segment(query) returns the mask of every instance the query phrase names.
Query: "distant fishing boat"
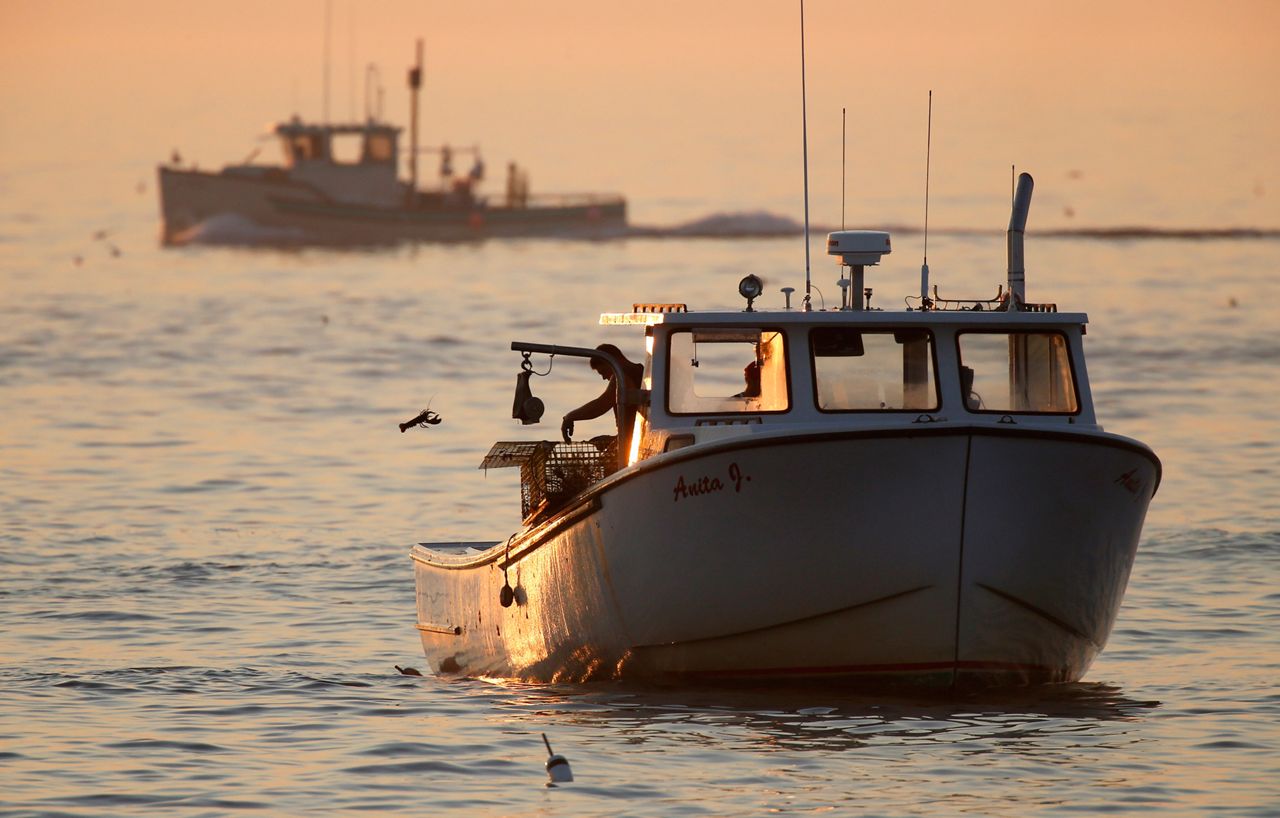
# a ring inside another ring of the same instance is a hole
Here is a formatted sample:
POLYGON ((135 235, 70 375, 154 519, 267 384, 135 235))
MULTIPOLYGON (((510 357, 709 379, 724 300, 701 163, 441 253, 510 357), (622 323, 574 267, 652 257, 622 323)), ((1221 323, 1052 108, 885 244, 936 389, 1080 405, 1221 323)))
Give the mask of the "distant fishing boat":
POLYGON ((1103 430, 1094 413, 1082 342, 1088 316, 1025 300, 1022 240, 1033 184, 1021 175, 1008 233, 1008 287, 991 299, 944 300, 923 281, 913 306, 898 312, 873 307, 864 274, 891 251, 888 232, 843 230, 828 235, 828 252, 843 263, 839 309, 791 308, 756 310, 762 282, 750 275, 739 284, 745 310, 694 311, 681 304, 635 304, 630 312, 601 315, 601 325, 642 330, 647 353, 642 378, 607 350, 518 342, 510 346, 524 355, 512 416, 536 422, 543 406, 528 390, 531 354, 588 358, 603 373, 613 372, 616 434, 589 441, 503 441, 492 446, 483 467, 520 467, 523 525, 507 539, 486 548, 414 547, 418 630, 428 661, 435 672, 548 680, 636 677, 869 679, 938 687, 1078 681, 1106 642, 1121 603, 1147 509, 1160 481, 1161 462, 1147 445, 1103 430))
POLYGON ((164 242, 181 244, 196 227, 219 217, 231 216, 264 228, 290 231, 304 241, 374 243, 407 240, 461 240, 496 236, 559 235, 614 235, 626 227, 626 201, 621 195, 603 193, 531 195, 527 171, 511 163, 507 166, 505 194, 494 198, 479 190, 488 173, 478 147, 443 146, 419 149, 417 120, 422 71, 422 44, 419 40, 416 65, 409 72, 412 123, 407 180, 399 177, 401 129, 369 114, 364 121, 351 123, 307 122, 295 116, 272 129, 284 151, 283 165, 241 163, 210 172, 182 166, 178 154, 158 168, 164 242), (419 187, 418 157, 428 153, 439 160, 439 179, 433 187, 419 187), (453 162, 461 156, 472 160, 466 172, 458 172, 453 162))

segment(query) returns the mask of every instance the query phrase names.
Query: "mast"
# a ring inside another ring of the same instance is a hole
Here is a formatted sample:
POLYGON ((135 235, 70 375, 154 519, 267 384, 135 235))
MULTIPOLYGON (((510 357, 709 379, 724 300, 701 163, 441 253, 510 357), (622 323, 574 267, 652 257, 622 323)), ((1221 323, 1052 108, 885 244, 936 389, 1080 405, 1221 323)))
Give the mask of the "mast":
POLYGON ((423 41, 420 37, 416 43, 416 63, 408 72, 408 82, 411 93, 411 106, 410 121, 411 135, 410 140, 409 171, 410 175, 409 186, 406 196, 408 205, 413 206, 416 202, 418 183, 418 110, 419 90, 421 86, 423 55, 423 41))
POLYGON ((327 0, 325 7, 324 48, 323 73, 323 101, 322 122, 327 125, 329 121, 330 81, 331 66, 330 53, 332 0, 327 0))
POLYGON ((800 0, 800 20, 802 99, 802 130, 803 152, 804 196, 804 231, 805 253, 805 295, 803 301, 803 310, 807 312, 812 310, 811 301, 810 246, 809 203, 807 136, 807 95, 805 77, 804 1, 800 0))
POLYGON ((921 310, 928 310, 931 304, 928 293, 929 281, 929 270, 927 262, 928 225, 929 205, 929 182, 931 151, 931 128, 932 92, 930 89, 928 99, 927 138, 924 219, 924 249, 921 270, 921 283, 920 288, 921 310))

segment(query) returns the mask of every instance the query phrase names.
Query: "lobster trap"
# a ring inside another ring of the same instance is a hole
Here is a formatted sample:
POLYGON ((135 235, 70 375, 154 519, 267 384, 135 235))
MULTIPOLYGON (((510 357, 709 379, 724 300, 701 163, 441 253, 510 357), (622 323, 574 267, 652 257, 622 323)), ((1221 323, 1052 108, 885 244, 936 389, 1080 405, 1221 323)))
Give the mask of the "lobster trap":
POLYGON ((606 436, 586 442, 561 443, 549 441, 496 442, 480 465, 482 469, 520 466, 522 517, 526 520, 558 508, 571 498, 616 470, 618 465, 617 436, 606 436))

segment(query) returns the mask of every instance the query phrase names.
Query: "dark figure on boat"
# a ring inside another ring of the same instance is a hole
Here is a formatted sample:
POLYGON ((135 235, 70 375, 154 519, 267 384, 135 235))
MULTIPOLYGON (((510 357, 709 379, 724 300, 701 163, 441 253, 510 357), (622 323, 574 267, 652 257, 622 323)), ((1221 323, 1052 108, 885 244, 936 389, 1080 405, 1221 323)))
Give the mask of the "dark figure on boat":
POLYGON ((743 391, 733 396, 736 398, 745 398, 760 397, 761 393, 761 382, 760 367, 758 362, 753 359, 744 369, 743 373, 744 375, 745 387, 743 391))
MULTIPOLYGON (((601 417, 615 408, 617 396, 614 370, 604 362, 593 358, 589 363, 592 369, 609 383, 598 397, 572 410, 563 417, 561 429, 563 438, 566 442, 571 440, 574 432, 574 422, 601 417)), ((643 378, 644 365, 628 360, 618 348, 611 344, 601 344, 595 348, 615 359, 621 364, 625 380, 625 388, 630 390, 639 389, 643 378)), ((636 413, 636 406, 627 406, 619 431, 623 436, 630 432, 636 413)))

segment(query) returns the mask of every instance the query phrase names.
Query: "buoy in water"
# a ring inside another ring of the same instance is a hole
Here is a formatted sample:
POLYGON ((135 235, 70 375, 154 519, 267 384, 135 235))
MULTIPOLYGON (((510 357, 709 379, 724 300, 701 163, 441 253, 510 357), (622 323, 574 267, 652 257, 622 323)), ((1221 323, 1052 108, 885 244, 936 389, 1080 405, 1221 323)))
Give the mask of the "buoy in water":
POLYGON ((569 763, 565 757, 554 753, 545 733, 541 734, 548 752, 548 757, 545 766, 549 779, 549 785, 572 782, 573 776, 569 763))

